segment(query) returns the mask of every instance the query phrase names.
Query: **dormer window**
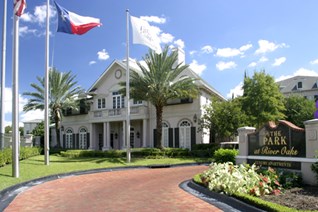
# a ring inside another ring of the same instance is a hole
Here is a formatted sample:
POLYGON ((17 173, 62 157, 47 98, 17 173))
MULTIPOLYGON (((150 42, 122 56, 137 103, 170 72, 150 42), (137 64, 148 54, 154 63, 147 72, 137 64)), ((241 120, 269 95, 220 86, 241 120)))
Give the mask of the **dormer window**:
POLYGON ((297 88, 300 89, 302 88, 302 82, 298 82, 297 84, 297 88))

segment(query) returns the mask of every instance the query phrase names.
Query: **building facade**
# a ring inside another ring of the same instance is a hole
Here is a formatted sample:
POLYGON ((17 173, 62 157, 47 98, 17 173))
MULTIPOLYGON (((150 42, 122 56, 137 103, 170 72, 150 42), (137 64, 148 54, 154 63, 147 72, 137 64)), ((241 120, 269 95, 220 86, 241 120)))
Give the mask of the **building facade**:
POLYGON ((280 81, 277 82, 280 88, 280 91, 286 96, 295 95, 299 95, 303 96, 308 99, 313 100, 318 100, 318 77, 312 76, 296 76, 280 81))
MULTIPOLYGON (((119 82, 125 81, 126 77, 126 61, 115 60, 111 64, 96 81, 87 92, 88 98, 82 101, 83 106, 88 105, 89 110, 83 107, 78 111, 64 111, 61 130, 61 146, 65 148, 76 149, 107 150, 112 149, 125 149, 127 145, 125 141, 126 112, 127 100, 124 96, 119 93, 119 82)), ((200 117, 204 114, 204 106, 211 103, 211 96, 213 95, 225 100, 225 98, 189 68, 188 68, 181 73, 180 77, 189 76, 198 79, 196 82, 200 89, 200 94, 198 98, 194 99, 176 99, 169 101, 167 106, 164 107, 163 116, 162 143, 164 147, 186 148, 191 149, 192 144, 203 143, 209 143, 209 132, 199 132, 198 130, 200 117)), ((137 101, 130 99, 130 148, 151 147, 156 146, 155 132, 156 130, 156 112, 154 107, 149 103, 145 101, 137 101)), ((130 61, 130 69, 139 70, 135 61, 130 61)))

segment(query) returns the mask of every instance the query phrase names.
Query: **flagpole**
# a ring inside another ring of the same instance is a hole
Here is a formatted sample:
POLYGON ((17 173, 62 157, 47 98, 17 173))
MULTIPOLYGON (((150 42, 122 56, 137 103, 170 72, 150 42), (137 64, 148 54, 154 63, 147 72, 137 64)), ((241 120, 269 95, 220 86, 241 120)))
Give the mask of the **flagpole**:
POLYGON ((50 3, 49 5, 49 0, 47 0, 46 21, 46 44, 45 63, 45 85, 44 112, 45 110, 44 119, 44 151, 45 161, 45 165, 49 165, 49 106, 48 108, 49 102, 49 9, 50 3))
POLYGON ((126 145, 127 151, 127 163, 129 163, 131 162, 131 158, 130 139, 130 86, 129 82, 130 78, 129 61, 129 11, 130 10, 126 9, 126 51, 126 94, 127 102, 126 121, 126 139, 127 147, 126 145))
POLYGON ((6 31, 7 25, 6 27, 7 21, 7 0, 4 0, 3 19, 3 26, 2 45, 2 60, 1 79, 1 111, 0 116, 1 114, 0 127, 0 150, 4 148, 4 132, 5 134, 4 128, 5 130, 4 121, 5 119, 4 104, 5 106, 4 101, 5 80, 6 60, 6 31))
POLYGON ((13 24, 13 59, 12 80, 13 93, 12 114, 12 173, 13 177, 18 178, 19 178, 19 143, 20 138, 19 133, 19 111, 18 90, 18 81, 19 59, 19 18, 14 11, 13 15, 14 19, 13 24))

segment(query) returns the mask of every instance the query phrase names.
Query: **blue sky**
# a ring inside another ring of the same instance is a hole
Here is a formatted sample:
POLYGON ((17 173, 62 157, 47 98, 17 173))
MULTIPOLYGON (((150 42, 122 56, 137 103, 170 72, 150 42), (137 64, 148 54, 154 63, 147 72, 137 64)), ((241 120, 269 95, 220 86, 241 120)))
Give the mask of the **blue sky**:
MULTIPOLYGON (((97 0, 87 1, 63 0, 56 0, 60 5, 68 10, 83 16, 88 16, 100 18, 103 25, 81 36, 62 33, 56 33, 57 23, 56 11, 51 0, 50 43, 50 64, 62 71, 71 71, 77 75, 77 81, 84 89, 88 89, 103 72, 114 59, 125 59, 126 25, 126 9, 130 10, 130 15, 143 18, 153 26, 161 40, 161 45, 178 46, 184 49, 185 53, 186 63, 206 81, 224 96, 230 98, 234 92, 236 96, 241 93, 240 87, 245 70, 251 77, 255 71, 264 70, 277 80, 296 75, 318 75, 318 1, 312 0, 303 1, 297 0, 268 0, 264 1, 242 0, 162 0, 158 1, 140 0, 97 0)), ((27 7, 24 14, 20 20, 20 52, 19 87, 20 93, 27 91, 32 91, 30 84, 36 81, 36 76, 44 76, 45 58, 45 0, 27 0, 27 7)), ((12 51, 12 3, 8 0, 6 68, 6 123, 11 123, 12 51)), ((141 45, 133 45, 130 41, 130 57, 139 60, 147 53, 148 47, 141 45)), ((21 111, 20 122, 43 117, 43 113, 38 111, 25 114, 21 111)), ((26 103, 27 99, 21 95, 20 100, 20 108, 26 103)), ((2 15, 0 32, 2 36, 2 15)))

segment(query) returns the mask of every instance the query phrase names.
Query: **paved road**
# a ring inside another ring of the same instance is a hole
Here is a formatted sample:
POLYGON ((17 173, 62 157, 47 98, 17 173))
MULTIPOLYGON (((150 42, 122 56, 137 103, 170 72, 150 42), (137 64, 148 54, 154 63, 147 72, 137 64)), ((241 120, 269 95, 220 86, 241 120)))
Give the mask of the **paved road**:
POLYGON ((5 212, 32 211, 69 211, 117 211, 149 211, 153 212, 158 211, 183 211, 189 211, 193 212, 200 211, 222 211, 210 204, 209 204, 179 188, 179 184, 184 181, 191 178, 197 173, 201 172, 208 168, 205 166, 189 166, 185 167, 166 168, 150 169, 134 169, 99 173, 68 177, 48 182, 32 187, 18 195, 5 210, 5 212))

